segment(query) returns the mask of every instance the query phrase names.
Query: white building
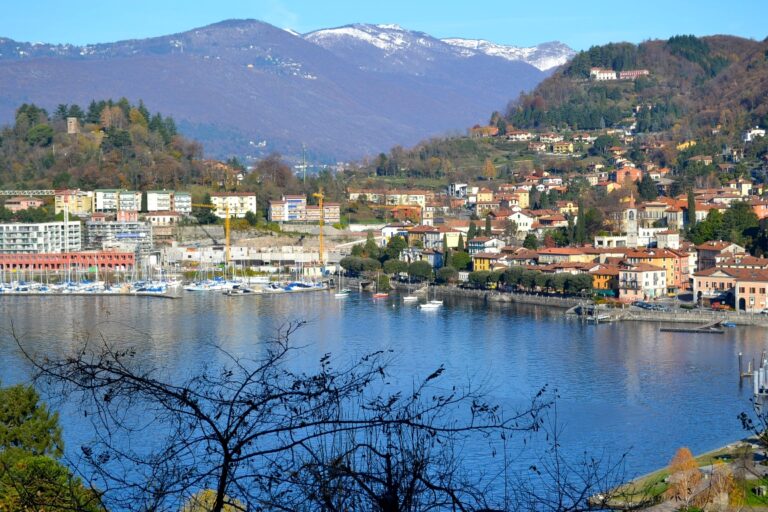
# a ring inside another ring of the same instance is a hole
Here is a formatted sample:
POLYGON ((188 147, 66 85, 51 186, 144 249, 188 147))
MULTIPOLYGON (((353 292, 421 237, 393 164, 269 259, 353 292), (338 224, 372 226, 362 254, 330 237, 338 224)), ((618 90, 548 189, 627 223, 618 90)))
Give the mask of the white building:
POLYGON ((74 252, 82 250, 82 242, 81 225, 79 221, 66 222, 33 223, 22 223, 0 224, 0 254, 49 253, 74 252))
POLYGON ((244 218, 246 213, 250 211, 255 214, 257 210, 256 197, 255 193, 245 192, 231 192, 227 193, 216 193, 211 195, 211 202, 217 208, 214 212, 219 218, 226 218, 227 207, 229 210, 229 214, 231 218, 244 218))
POLYGON ((521 210, 522 211, 517 211, 507 217, 507 219, 513 222, 517 225, 517 231, 527 233, 531 230, 535 219, 533 215, 528 214, 521 210))
POLYGON ((146 210, 149 212, 157 212, 172 211, 174 204, 174 191, 160 190, 162 191, 146 191, 146 210))
POLYGON ((171 211, 149 211, 144 214, 144 219, 154 226, 170 226, 178 224, 183 216, 180 213, 171 211))
POLYGON ((766 134, 766 130, 760 128, 756 126, 755 128, 749 130, 744 133, 742 139, 744 143, 753 141, 757 137, 764 137, 766 134))
POLYGON ((661 297, 665 295, 667 290, 666 274, 666 270, 662 268, 647 264, 641 263, 620 269, 619 276, 619 299, 626 301, 645 300, 650 298, 661 297))
POLYGON ((94 212, 115 212, 119 210, 127 210, 138 211, 141 207, 141 200, 142 196, 141 192, 113 189, 98 189, 94 191, 94 212))
POLYGON ((590 78, 597 81, 604 81, 617 80, 617 74, 614 70, 595 67, 590 69, 590 78))
POLYGON ((183 215, 190 215, 192 210, 192 198, 191 193, 187 192, 179 191, 175 191, 173 198, 173 211, 174 211, 183 215))

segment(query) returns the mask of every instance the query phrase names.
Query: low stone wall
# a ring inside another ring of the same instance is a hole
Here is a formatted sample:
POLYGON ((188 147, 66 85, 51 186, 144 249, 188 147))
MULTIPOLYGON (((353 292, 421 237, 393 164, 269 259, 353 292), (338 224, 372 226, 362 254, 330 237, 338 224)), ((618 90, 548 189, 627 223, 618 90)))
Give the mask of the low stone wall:
POLYGON ((705 324, 719 321, 728 322, 732 322, 738 325, 750 325, 768 327, 768 315, 750 314, 734 312, 725 312, 705 310, 690 310, 680 309, 669 312, 638 310, 624 310, 621 316, 621 320, 632 321, 653 321, 657 322, 705 324))
POLYGON ((568 309, 581 303, 581 299, 575 298, 551 296, 539 294, 511 293, 483 290, 466 289, 462 288, 447 286, 435 286, 434 291, 435 295, 447 297, 464 297, 498 303, 516 303, 538 305, 568 309))

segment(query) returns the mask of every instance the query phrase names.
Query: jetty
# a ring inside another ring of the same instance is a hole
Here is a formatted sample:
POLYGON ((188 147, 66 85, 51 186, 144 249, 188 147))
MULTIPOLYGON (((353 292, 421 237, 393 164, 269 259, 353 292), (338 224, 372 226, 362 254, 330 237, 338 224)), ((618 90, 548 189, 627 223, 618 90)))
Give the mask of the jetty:
POLYGON ((715 334, 723 334, 725 331, 719 328, 723 322, 721 319, 698 327, 664 327, 660 328, 660 332, 694 333, 715 334))

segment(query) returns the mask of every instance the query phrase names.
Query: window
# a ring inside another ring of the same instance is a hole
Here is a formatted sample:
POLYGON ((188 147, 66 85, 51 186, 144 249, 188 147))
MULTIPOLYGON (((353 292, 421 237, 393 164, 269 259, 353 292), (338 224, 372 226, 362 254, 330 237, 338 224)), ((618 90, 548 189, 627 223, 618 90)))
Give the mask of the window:
POLYGON ((749 292, 750 294, 754 294, 756 290, 754 287, 750 287, 749 292))

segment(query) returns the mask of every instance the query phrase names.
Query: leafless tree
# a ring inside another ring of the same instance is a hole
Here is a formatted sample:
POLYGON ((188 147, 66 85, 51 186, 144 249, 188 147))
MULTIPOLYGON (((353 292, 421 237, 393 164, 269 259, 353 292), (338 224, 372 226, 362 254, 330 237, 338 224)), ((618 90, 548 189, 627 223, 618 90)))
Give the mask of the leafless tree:
MULTIPOLYGON (((339 363, 328 355, 321 358, 317 372, 292 371, 291 363, 302 351, 289 340, 302 323, 292 323, 281 329, 260 358, 237 357, 222 350, 227 362, 222 365, 209 364, 180 379, 142 362, 133 349, 118 349, 105 338, 85 343, 75 354, 59 359, 38 358, 25 349, 23 340, 18 344, 37 369, 37 380, 48 392, 77 402, 96 435, 94 441, 81 447, 80 459, 72 462, 86 481, 98 487, 107 506, 113 510, 175 510, 202 491, 211 490, 210 510, 374 510, 384 512, 440 509, 487 510, 492 502, 508 510, 530 502, 494 500, 487 483, 500 475, 467 468, 461 451, 471 437, 504 445, 515 434, 525 435, 540 430, 552 397, 544 390, 529 399, 526 406, 510 415, 484 401, 483 394, 471 387, 444 386, 442 366, 406 391, 390 383, 391 352, 374 352, 350 363, 339 363)), ((559 504, 571 503, 573 509, 588 507, 588 494, 604 482, 596 469, 581 482, 569 482, 559 504)))

